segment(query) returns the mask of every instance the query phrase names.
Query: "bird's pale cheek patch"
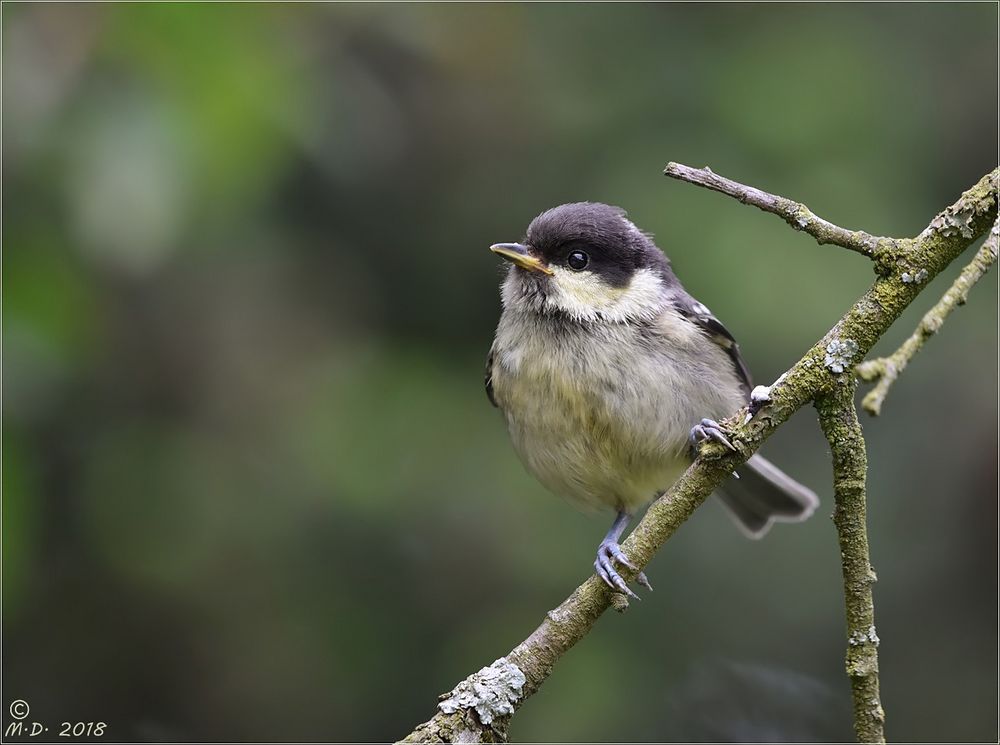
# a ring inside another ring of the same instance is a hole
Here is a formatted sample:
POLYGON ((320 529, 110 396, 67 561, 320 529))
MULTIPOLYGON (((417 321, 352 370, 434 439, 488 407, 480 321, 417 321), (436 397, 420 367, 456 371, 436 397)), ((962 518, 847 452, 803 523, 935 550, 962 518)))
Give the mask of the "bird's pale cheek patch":
POLYGON ((554 274, 552 280, 556 286, 561 297, 571 306, 601 310, 612 306, 617 303, 626 292, 626 288, 619 288, 613 287, 605 282, 592 272, 586 271, 580 272, 570 271, 560 268, 553 268, 554 274))
POLYGON ((549 280, 556 290, 548 296, 550 302, 572 316, 582 320, 591 320, 599 316, 614 321, 624 321, 652 317, 661 309, 662 282, 654 273, 647 270, 638 270, 625 287, 616 287, 609 284, 596 274, 588 271, 576 272, 559 267, 553 267, 553 275, 549 280))

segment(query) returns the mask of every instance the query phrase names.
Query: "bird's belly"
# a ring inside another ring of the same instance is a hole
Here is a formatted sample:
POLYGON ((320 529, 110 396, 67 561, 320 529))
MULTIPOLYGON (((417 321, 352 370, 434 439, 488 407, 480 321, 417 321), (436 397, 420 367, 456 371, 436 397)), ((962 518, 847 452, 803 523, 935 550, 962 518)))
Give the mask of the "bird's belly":
MULTIPOLYGON (((570 364, 561 370, 543 366, 521 365, 516 372, 496 369, 493 380, 497 399, 504 413, 514 448, 527 469, 547 488, 582 507, 608 507, 634 513, 662 490, 668 489, 688 465, 685 436, 690 425, 676 426, 677 413, 662 392, 643 390, 620 377, 613 385, 604 383, 608 378, 595 374, 575 375, 570 364)), ((691 417, 681 414, 685 422, 691 417)))

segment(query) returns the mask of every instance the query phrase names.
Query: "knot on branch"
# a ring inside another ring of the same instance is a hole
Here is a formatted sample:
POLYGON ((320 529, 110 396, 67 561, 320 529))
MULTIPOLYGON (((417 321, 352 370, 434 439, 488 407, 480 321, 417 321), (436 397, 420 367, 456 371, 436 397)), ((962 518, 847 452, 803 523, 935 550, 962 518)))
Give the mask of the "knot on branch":
POLYGON ((879 725, 883 724, 885 721, 885 712, 878 699, 872 699, 870 702, 869 715, 873 721, 879 725))
MULTIPOLYGON (((929 316, 922 320, 919 328, 921 333, 926 337, 932 336, 938 332, 943 325, 944 319, 939 316, 929 316)), ((961 305, 965 303, 966 299, 962 297, 956 299, 956 304, 961 305)))
POLYGON ((875 654, 870 654, 856 647, 848 649, 848 658, 846 664, 846 671, 849 676, 853 678, 866 678, 878 674, 878 661, 875 654), (861 654, 851 654, 859 651, 864 652, 861 654))
POLYGON ((627 597, 623 594, 619 592, 612 593, 611 602, 611 606, 617 613, 624 613, 629 607, 629 602, 627 597))
POLYGON ((496 719, 509 716, 514 712, 515 705, 521 697, 526 678, 520 668, 505 658, 500 658, 491 665, 483 668, 458 684, 448 696, 437 705, 444 714, 450 714, 462 709, 471 709, 475 711, 481 723, 488 726, 496 719))
POLYGON ((856 366, 855 371, 858 377, 865 382, 873 382, 886 375, 895 375, 896 372, 894 362, 889 358, 878 358, 864 361, 856 366))

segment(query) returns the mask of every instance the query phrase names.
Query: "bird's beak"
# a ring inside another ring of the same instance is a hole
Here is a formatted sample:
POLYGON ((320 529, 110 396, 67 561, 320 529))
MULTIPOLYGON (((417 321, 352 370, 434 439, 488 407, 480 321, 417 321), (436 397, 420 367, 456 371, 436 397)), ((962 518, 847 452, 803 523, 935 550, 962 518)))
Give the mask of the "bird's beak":
POLYGON ((490 250, 504 259, 524 269, 550 275, 554 273, 543 261, 533 254, 530 247, 515 243, 499 243, 490 246, 490 250))

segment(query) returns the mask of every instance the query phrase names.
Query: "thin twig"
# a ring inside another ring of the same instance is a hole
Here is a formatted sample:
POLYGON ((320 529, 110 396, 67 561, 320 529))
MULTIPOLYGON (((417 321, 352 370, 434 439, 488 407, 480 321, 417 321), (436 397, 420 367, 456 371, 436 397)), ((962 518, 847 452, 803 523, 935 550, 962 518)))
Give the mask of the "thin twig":
POLYGON ((835 506, 833 517, 839 539, 844 587, 847 628, 846 670, 851 681, 855 733, 859 743, 884 743, 885 714, 880 701, 878 669, 878 652, 879 638, 876 633, 872 588, 877 578, 870 561, 866 522, 866 486, 867 464, 866 446, 854 403, 856 380, 844 375, 831 392, 818 397, 815 404, 823 431, 830 445, 833 463, 835 506))
POLYGON ((834 244, 875 259, 879 251, 880 239, 862 231, 852 231, 842 228, 815 215, 804 204, 745 185, 720 176, 707 167, 698 169, 671 162, 664 169, 665 175, 719 192, 778 216, 796 230, 803 231, 812 236, 821 244, 834 244))
MULTIPOLYGON (((852 307, 770 390, 770 400, 745 422, 745 410, 722 423, 740 452, 735 454, 711 445, 664 495, 655 501, 622 547, 638 570, 644 569, 655 553, 700 504, 793 413, 851 375, 852 366, 865 355, 926 285, 905 284, 898 276, 882 276, 852 307)), ((442 698, 436 714, 405 737, 407 742, 506 741, 511 715, 538 690, 563 654, 587 634, 595 622, 610 606, 623 611, 628 602, 592 575, 552 612, 530 636, 507 655, 468 677, 442 698)), ((938 217, 962 214, 965 230, 953 231, 948 224, 924 231, 919 238, 905 243, 906 258, 927 270, 929 279, 937 275, 994 222, 997 216, 996 194, 1000 168, 984 177, 938 217)), ((625 579, 634 579, 635 572, 622 570, 625 579)))
MULTIPOLYGON (((878 416, 890 388, 900 374, 929 338, 937 333, 950 313, 957 307, 965 304, 971 289, 989 270, 997 262, 1000 236, 1000 222, 994 224, 987 238, 970 263, 966 266, 946 293, 924 316, 911 336, 893 354, 863 362, 856 369, 857 375, 863 380, 869 382, 877 380, 877 385, 862 399, 862 406, 871 416, 878 416)), ((912 275, 912 281, 916 281, 920 274, 912 275)))

